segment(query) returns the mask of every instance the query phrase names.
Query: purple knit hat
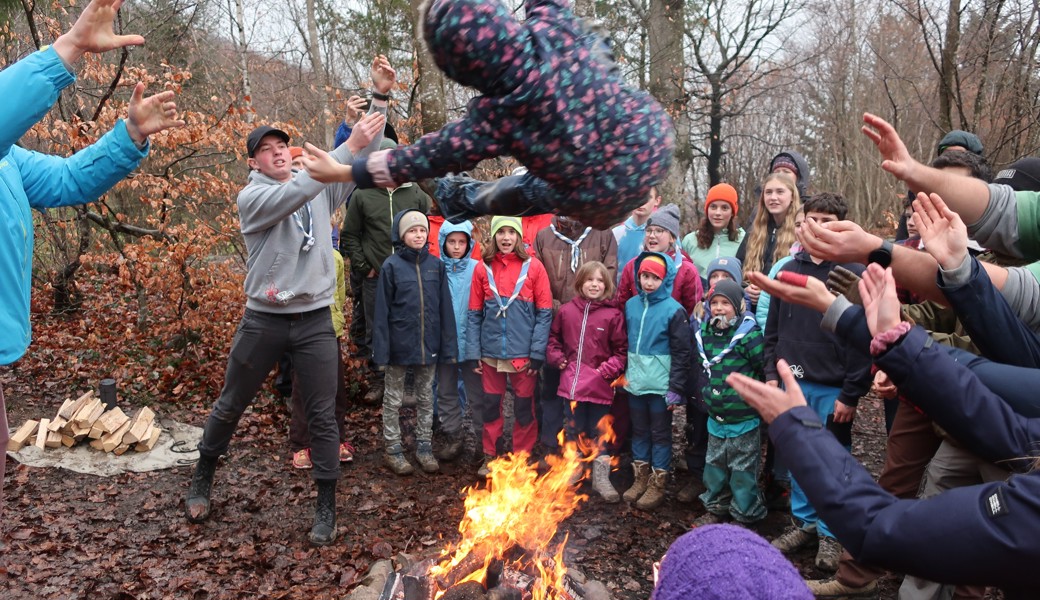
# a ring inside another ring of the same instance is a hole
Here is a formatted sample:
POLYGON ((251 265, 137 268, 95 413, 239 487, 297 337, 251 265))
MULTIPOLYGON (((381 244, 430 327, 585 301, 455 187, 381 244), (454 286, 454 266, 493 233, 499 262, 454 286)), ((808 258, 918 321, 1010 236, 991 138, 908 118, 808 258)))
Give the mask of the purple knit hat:
POLYGON ((670 547, 661 563, 659 580, 650 600, 813 600, 813 596, 795 567, 765 539, 742 527, 722 524, 698 527, 680 537, 670 547))

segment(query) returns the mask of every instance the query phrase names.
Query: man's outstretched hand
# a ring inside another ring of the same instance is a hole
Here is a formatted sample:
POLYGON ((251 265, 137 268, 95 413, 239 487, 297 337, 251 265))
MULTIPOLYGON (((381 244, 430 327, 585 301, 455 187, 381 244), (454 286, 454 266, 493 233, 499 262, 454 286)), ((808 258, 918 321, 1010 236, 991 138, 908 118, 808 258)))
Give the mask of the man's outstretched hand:
POLYGON ((86 52, 99 53, 123 47, 143 45, 145 41, 141 35, 118 35, 114 33, 113 23, 124 0, 92 0, 87 6, 69 31, 60 36, 53 44, 54 49, 67 64, 71 65, 79 60, 86 52))
POLYGON ((942 199, 936 194, 919 193, 913 203, 914 211, 913 218, 928 253, 932 255, 944 270, 952 270, 961 265, 968 253, 968 237, 967 228, 957 213, 950 210, 942 199))
POLYGON ((866 112, 863 117, 864 125, 860 130, 873 141, 883 159, 882 168, 901 180, 906 181, 910 178, 913 170, 920 165, 909 153, 905 145, 892 125, 880 117, 866 112))
POLYGON ((171 128, 183 127, 186 123, 178 118, 176 104, 174 100, 174 92, 169 90, 144 98, 145 84, 141 81, 135 86, 129 105, 128 117, 126 123, 128 132, 132 140, 139 145, 143 145, 149 135, 171 128))

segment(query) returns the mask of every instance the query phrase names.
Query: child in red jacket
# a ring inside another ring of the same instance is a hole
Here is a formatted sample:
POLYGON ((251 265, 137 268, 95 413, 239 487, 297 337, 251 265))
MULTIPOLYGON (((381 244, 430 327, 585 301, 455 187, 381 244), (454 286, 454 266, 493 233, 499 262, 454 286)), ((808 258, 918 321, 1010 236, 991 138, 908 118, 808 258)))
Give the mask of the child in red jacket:
POLYGON ((546 356, 549 364, 561 370, 560 383, 556 393, 567 408, 568 438, 582 437, 596 441, 598 455, 593 462, 593 489, 608 502, 618 502, 620 497, 609 481, 610 457, 604 450, 598 425, 609 412, 615 394, 610 383, 624 372, 628 346, 623 313, 607 300, 614 292, 613 278, 603 263, 594 260, 581 266, 577 272, 574 287, 578 295, 560 307, 551 326, 546 356))

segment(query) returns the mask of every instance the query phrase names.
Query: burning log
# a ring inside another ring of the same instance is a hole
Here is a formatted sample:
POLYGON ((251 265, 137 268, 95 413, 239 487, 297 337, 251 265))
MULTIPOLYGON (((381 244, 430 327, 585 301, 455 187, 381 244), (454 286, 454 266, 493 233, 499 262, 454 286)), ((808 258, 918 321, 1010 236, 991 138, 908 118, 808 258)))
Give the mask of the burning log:
MULTIPOLYGON (((445 591, 439 600, 485 600, 486 597, 485 588, 480 582, 470 580, 451 587, 445 591)), ((521 600, 518 596, 516 600, 521 600)))
POLYGON ((482 568, 487 560, 487 551, 482 547, 476 547, 469 554, 458 563, 442 574, 435 577, 435 581, 439 590, 447 590, 476 571, 482 568))
POLYGON ((523 600, 523 592, 518 588, 507 585, 502 585, 488 590, 487 596, 487 600, 523 600))

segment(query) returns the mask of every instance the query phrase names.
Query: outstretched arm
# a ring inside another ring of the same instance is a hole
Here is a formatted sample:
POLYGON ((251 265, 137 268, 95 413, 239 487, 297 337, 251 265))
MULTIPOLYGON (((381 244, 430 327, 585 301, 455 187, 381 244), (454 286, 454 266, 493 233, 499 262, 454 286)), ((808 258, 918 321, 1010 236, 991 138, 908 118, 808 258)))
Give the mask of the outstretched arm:
POLYGON ((128 115, 126 122, 127 132, 132 140, 139 146, 143 146, 147 142, 148 136, 170 128, 184 127, 185 122, 178 118, 176 104, 174 100, 174 92, 169 90, 144 98, 145 83, 138 82, 134 88, 129 106, 128 115))
POLYGON ((92 0, 87 6, 69 31, 61 35, 53 44, 54 49, 66 64, 70 66, 79 60, 87 53, 99 53, 123 47, 143 45, 145 40, 141 35, 118 35, 114 33, 113 23, 124 0, 92 0))
POLYGON ((974 223, 980 219, 989 203, 989 190, 985 182, 974 178, 942 171, 923 164, 911 157, 900 137, 891 124, 876 115, 865 113, 863 119, 865 124, 861 131, 874 142, 883 159, 882 168, 904 182, 915 192, 936 193, 943 197, 953 210, 961 215, 967 223, 974 223))

